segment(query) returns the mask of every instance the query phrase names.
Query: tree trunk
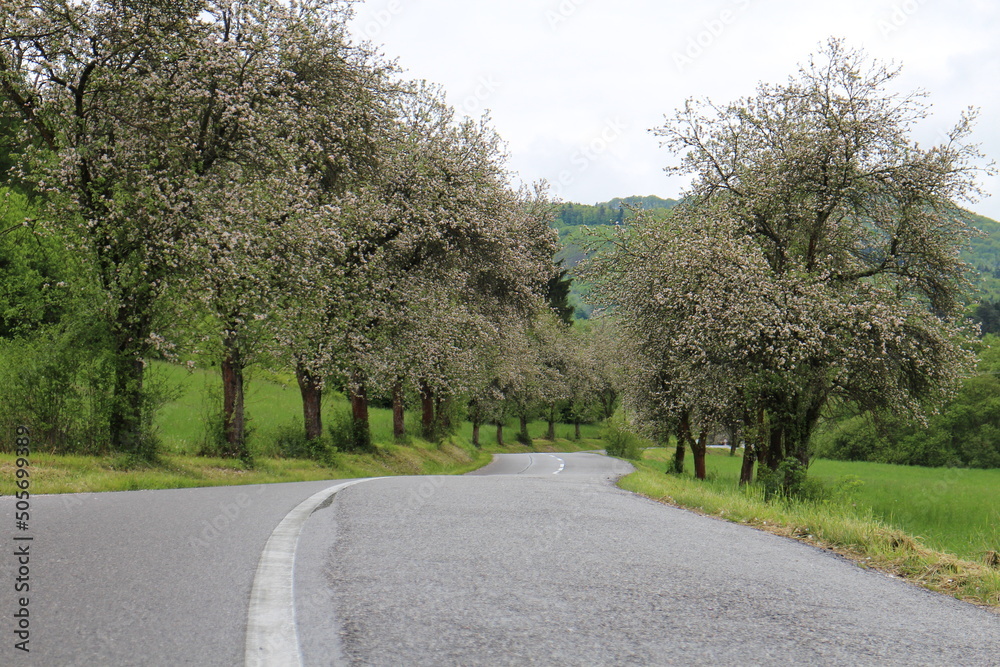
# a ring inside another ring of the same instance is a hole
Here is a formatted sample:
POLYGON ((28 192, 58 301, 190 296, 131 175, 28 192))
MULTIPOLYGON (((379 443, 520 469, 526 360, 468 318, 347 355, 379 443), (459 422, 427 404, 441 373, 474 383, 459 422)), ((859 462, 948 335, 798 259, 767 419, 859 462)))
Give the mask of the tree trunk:
POLYGON ((730 439, 729 443, 730 449, 730 456, 735 456, 741 437, 741 432, 738 423, 735 422, 730 424, 726 427, 730 439))
POLYGON ((708 435, 708 431, 702 430, 696 442, 692 442, 692 450, 695 466, 695 477, 699 480, 705 480, 707 476, 706 465, 706 458, 708 435))
POLYGON ((420 392, 422 412, 422 436, 427 439, 433 439, 434 435, 435 416, 434 407, 434 396, 433 391, 425 381, 421 381, 420 386, 420 392))
POLYGON ((245 363, 235 335, 228 334, 223 337, 223 356, 221 370, 223 385, 223 431, 226 448, 223 454, 228 457, 242 458, 246 456, 244 405, 244 379, 243 374, 245 363))
POLYGON ((787 456, 795 458, 804 468, 808 468, 810 462, 810 458, 808 448, 808 437, 802 441, 785 443, 789 451, 787 456))
POLYGON ((369 416, 367 391, 363 374, 359 371, 355 371, 349 383, 349 396, 353 421, 352 427, 353 447, 358 450, 366 450, 370 448, 371 444, 369 416))
POLYGON ((689 440, 691 440, 690 429, 690 425, 687 411, 683 412, 677 425, 676 438, 676 445, 673 464, 673 472, 681 475, 684 471, 684 466, 686 447, 689 440))
POLYGON ((809 442, 810 436, 819 420, 826 401, 825 393, 818 391, 816 395, 810 395, 805 398, 806 406, 802 412, 803 416, 796 430, 794 439, 786 435, 786 447, 788 451, 787 455, 795 457, 804 468, 808 469, 810 462, 809 442))
POLYGON ((549 410, 548 419, 548 428, 546 438, 550 441, 555 441, 555 421, 556 417, 555 413, 556 411, 554 405, 552 405, 549 410))
POLYGON ((146 442, 142 430, 142 412, 143 408, 142 393, 145 366, 141 357, 126 345, 117 345, 115 351, 115 369, 114 390, 109 417, 109 433, 112 450, 149 457, 154 453, 146 442))
POLYGON ((302 362, 298 361, 296 365, 296 376, 302 397, 305 432, 307 440, 316 440, 322 436, 322 416, 321 411, 322 397, 321 380, 311 373, 302 362))
POLYGON ((349 389, 349 393, 353 419, 367 424, 369 420, 367 390, 362 373, 356 371, 352 376, 349 389))
POLYGON ((477 448, 481 448, 480 439, 480 434, 481 422, 477 419, 473 419, 472 424, 472 444, 477 448))
POLYGON ((760 467, 765 467, 775 471, 781 459, 781 432, 779 426, 772 424, 765 408, 759 408, 757 413, 756 442, 755 447, 756 461, 760 467))
POLYGON ((496 434, 496 439, 498 446, 503 447, 505 446, 503 435, 503 423, 498 421, 496 425, 497 429, 496 434))
POLYGON ((581 425, 579 420, 574 421, 574 436, 576 441, 581 440, 581 425))
POLYGON ((526 412, 519 415, 519 420, 520 430, 518 434, 518 440, 523 444, 527 446, 531 446, 531 439, 528 433, 528 420, 526 412))
POLYGON ((772 424, 770 430, 769 440, 764 460, 761 462, 774 472, 784 458, 783 441, 784 431, 780 425, 772 424))
MULTIPOLYGON (((155 297, 151 292, 140 290, 118 306, 109 323, 113 344, 113 393, 109 411, 109 437, 111 449, 151 460, 156 454, 155 442, 146 431, 149 406, 145 400, 144 383, 145 368, 144 359, 151 326, 149 321, 155 297)), ((107 275, 102 273, 102 284, 112 292, 120 285, 117 274, 107 275)), ((118 258, 106 257, 117 265, 118 258)))
POLYGON ((743 457, 739 482, 740 486, 746 485, 751 483, 753 479, 754 466, 756 459, 755 446, 748 443, 746 443, 743 457))
POLYGON ((684 473, 684 468, 686 449, 686 440, 678 434, 676 438, 676 443, 673 461, 673 472, 680 474, 684 473))
POLYGON ((402 382, 398 380, 393 386, 392 393, 393 427, 393 431, 394 439, 401 440, 405 437, 405 418, 403 388, 402 382))

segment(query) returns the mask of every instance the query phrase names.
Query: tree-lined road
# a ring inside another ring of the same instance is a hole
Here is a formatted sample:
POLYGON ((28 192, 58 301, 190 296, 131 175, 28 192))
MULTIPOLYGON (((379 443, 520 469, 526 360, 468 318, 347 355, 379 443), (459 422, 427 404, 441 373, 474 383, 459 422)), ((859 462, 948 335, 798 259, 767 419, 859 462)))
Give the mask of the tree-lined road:
MULTIPOLYGON (((841 558, 792 541, 658 504, 615 488, 611 482, 629 466, 596 454, 508 454, 471 476, 386 478, 349 485, 307 514, 294 556, 296 644, 305 664, 875 664, 1000 665, 1000 616, 853 566, 841 558)), ((31 655, 13 652, 13 557, 2 560, 4 639, 0 660, 5 664, 63 665, 190 664, 243 664, 249 603, 258 561, 271 533, 293 508, 338 482, 40 497, 33 499, 31 655)), ((12 499, 2 499, 3 525, 13 526, 12 499)))

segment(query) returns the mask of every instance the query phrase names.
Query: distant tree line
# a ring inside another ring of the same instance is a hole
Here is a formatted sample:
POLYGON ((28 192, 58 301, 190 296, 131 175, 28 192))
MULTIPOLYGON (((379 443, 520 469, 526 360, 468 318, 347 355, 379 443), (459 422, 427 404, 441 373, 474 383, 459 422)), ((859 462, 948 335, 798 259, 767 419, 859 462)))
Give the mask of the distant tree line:
POLYGON ((956 396, 922 423, 884 412, 858 412, 855 404, 847 403, 834 407, 814 437, 815 455, 825 458, 925 466, 1000 468, 1000 338, 991 334, 984 338, 977 374, 964 380, 956 396))
POLYGON ((591 205, 575 203, 563 203, 557 206, 554 224, 557 230, 562 230, 569 227, 621 224, 633 217, 636 210, 655 211, 668 211, 678 203, 674 200, 664 199, 654 196, 634 196, 623 198, 615 198, 608 202, 591 205))

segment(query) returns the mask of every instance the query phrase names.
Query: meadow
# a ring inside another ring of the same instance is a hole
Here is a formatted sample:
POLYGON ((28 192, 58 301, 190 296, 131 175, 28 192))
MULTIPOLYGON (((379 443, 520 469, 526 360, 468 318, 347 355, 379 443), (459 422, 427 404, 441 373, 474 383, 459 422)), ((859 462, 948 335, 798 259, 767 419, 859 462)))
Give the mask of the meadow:
POLYGON ((851 476, 862 482, 851 495, 851 501, 863 509, 868 509, 887 523, 917 537, 927 546, 971 560, 981 560, 985 554, 1000 552, 1000 470, 936 468, 869 463, 818 460, 811 466, 810 473, 819 479, 832 484, 851 476))
MULTIPOLYGON (((221 382, 215 369, 196 369, 192 371, 176 364, 154 363, 150 372, 173 396, 159 411, 156 420, 156 432, 166 452, 192 455, 198 452, 207 435, 206 425, 221 405, 221 382)), ((256 456, 274 456, 275 441, 285 431, 302 429, 301 397, 294 376, 251 369, 245 389, 245 406, 249 427, 249 446, 256 456)), ((370 423, 373 442, 382 445, 393 444, 391 409, 370 407, 370 423)), ((325 392, 323 406, 323 417, 325 425, 338 415, 349 412, 349 402, 340 392, 325 392)), ((601 426, 585 423, 581 428, 581 437, 596 449, 601 426)), ((472 424, 464 420, 457 428, 454 440, 468 444, 472 441, 472 424)), ((495 445, 495 426, 483 425, 481 432, 481 445, 488 451, 495 445)), ((542 440, 547 433, 547 422, 529 421, 528 430, 533 439, 542 440)), ((556 423, 556 441, 572 441, 573 425, 556 423)), ((419 431, 419 413, 408 410, 406 414, 407 432, 413 434, 419 431)), ((516 419, 510 419, 504 428, 504 437, 507 444, 512 444, 518 427, 516 419)))
MULTIPOLYGON (((918 539, 927 547, 970 560, 980 560, 989 552, 1000 552, 1000 470, 932 468, 861 462, 819 460, 812 462, 808 476, 821 482, 826 490, 826 504, 842 504, 845 510, 861 516, 871 516, 918 539)), ((707 458, 708 486, 722 490, 735 490, 737 485, 742 456, 729 456, 727 451, 714 450, 707 458)), ((647 462, 663 471, 672 452, 665 450, 647 450, 647 462)))

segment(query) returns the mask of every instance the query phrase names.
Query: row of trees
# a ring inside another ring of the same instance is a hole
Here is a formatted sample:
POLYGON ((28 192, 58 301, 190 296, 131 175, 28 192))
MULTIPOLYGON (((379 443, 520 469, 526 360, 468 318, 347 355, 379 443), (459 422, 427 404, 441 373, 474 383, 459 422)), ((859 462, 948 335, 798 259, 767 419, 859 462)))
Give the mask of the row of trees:
POLYGON ((966 269, 958 254, 973 232, 958 202, 975 196, 980 154, 968 140, 974 115, 964 115, 943 144, 923 148, 909 138, 914 128, 929 113, 920 93, 899 96, 890 89, 899 72, 833 40, 783 85, 760 85, 755 96, 725 105, 690 101, 655 132, 683 159, 674 170, 693 174, 693 186, 665 221, 639 215, 631 226, 619 229, 610 248, 591 259, 588 276, 605 308, 616 318, 634 366, 625 391, 640 424, 657 440, 675 434, 680 457, 686 445, 694 450, 696 475, 703 478, 705 442, 712 432, 721 428, 747 443, 742 480, 750 481, 755 460, 770 469, 808 466, 810 438, 824 410, 847 401, 858 409, 918 417, 951 393, 976 360, 966 343, 973 334, 963 314, 966 269))
POLYGON ((16 167, 4 214, 5 276, 4 345, 28 359, 6 377, 22 382, 20 412, 36 414, 54 443, 64 436, 52 414, 91 415, 88 437, 120 451, 149 456, 156 448, 148 429, 156 395, 145 370, 148 359, 200 350, 217 358, 224 379, 220 428, 225 455, 248 456, 242 396, 245 370, 256 362, 294 370, 302 397, 305 438, 322 436, 322 392, 333 383, 349 395, 354 443, 366 444, 369 395, 390 396, 400 437, 405 395, 419 397, 424 434, 440 434, 466 402, 475 430, 517 415, 524 435, 527 418, 540 407, 553 422, 558 406, 577 422, 611 413, 617 388, 624 388, 636 420, 657 440, 677 436, 679 457, 690 446, 701 477, 708 434, 720 428, 749 443, 742 479, 749 480, 756 460, 774 470, 786 461, 808 465, 810 437, 824 409, 846 401, 863 410, 918 415, 950 393, 975 361, 962 312, 966 268, 957 253, 973 232, 957 202, 975 195, 979 153, 967 140, 973 116, 963 117, 944 144, 922 149, 908 137, 928 111, 919 94, 900 96, 887 90, 899 72, 834 42, 784 85, 760 87, 756 96, 724 106, 690 102, 657 131, 696 180, 669 216, 642 213, 613 231, 611 249, 595 254, 584 273, 614 322, 581 329, 566 327, 544 300, 564 302, 566 279, 552 261, 557 246, 545 187, 511 188, 500 139, 485 120, 458 119, 436 88, 398 79, 393 67, 344 35, 350 3, 242 1, 20 3, 0 0, 0 94, 16 167), (612 358, 628 359, 628 372, 613 373, 612 358))
POLYGON ((45 309, 41 292, 54 292, 55 311, 8 317, 6 336, 37 341, 19 351, 44 353, 46 337, 92 355, 89 367, 62 356, 44 368, 27 359, 8 375, 38 380, 21 394, 21 419, 34 413, 53 445, 68 437, 50 410, 32 408, 27 397, 89 387, 75 404, 57 406, 78 415, 90 411, 90 439, 109 443, 111 449, 147 457, 156 451, 149 429, 156 392, 146 373, 148 359, 202 352, 217 357, 223 379, 222 454, 248 456, 243 399, 244 371, 255 363, 294 369, 303 400, 304 431, 309 440, 322 436, 322 392, 334 382, 351 400, 355 445, 367 443, 368 395, 373 391, 392 395, 400 433, 403 397, 408 390, 420 395, 425 431, 441 427, 455 398, 473 395, 478 419, 498 421, 503 398, 543 396, 547 367, 566 377, 579 359, 542 359, 525 351, 536 341, 556 334, 543 298, 556 275, 552 209, 543 186, 512 188, 501 140, 486 120, 458 119, 436 87, 402 80, 366 46, 351 43, 344 32, 350 4, 315 0, 193 0, 158 2, 112 0, 19 2, 0 1, 0 96, 16 147, 13 204, 9 241, 30 255, 22 270, 38 258, 32 302, 45 309), (24 249, 39 242, 49 253, 24 249))

